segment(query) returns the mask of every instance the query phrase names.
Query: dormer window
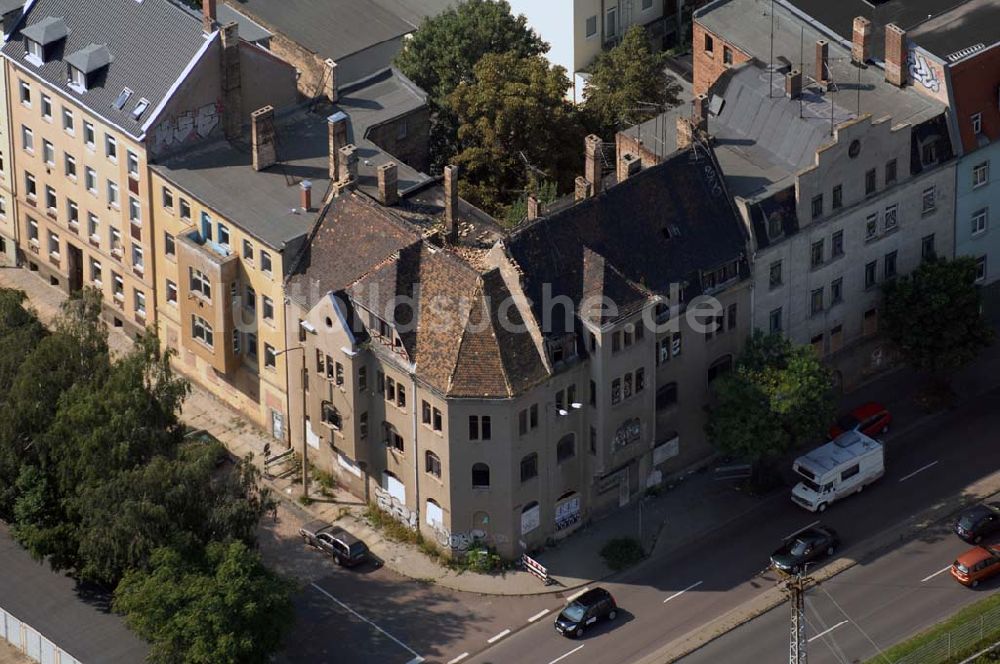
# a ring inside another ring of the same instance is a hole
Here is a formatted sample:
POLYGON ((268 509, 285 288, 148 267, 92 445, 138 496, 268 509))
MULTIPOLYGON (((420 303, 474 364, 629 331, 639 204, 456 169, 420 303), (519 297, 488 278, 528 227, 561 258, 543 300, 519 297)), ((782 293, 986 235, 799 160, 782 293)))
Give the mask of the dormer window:
POLYGON ((69 85, 78 91, 82 92, 87 89, 86 78, 85 74, 80 70, 72 66, 69 66, 69 85))
POLYGON ((26 38, 26 59, 33 64, 39 66, 44 63, 44 52, 41 44, 33 40, 26 38))
POLYGON ((68 69, 69 86, 74 90, 81 93, 85 92, 89 88, 103 68, 107 67, 113 59, 111 54, 106 46, 93 43, 65 57, 68 69))
POLYGON ((26 60, 38 67, 46 62, 46 55, 57 42, 66 38, 69 31, 62 18, 54 17, 47 17, 21 30, 25 40, 26 60))

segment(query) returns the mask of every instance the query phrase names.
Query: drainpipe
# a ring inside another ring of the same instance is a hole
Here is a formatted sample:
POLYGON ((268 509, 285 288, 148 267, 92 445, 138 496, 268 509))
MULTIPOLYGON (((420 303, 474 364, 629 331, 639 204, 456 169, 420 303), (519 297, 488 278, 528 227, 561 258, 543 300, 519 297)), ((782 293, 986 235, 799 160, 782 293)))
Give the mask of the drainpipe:
POLYGON ((415 378, 415 374, 411 372, 412 425, 413 437, 414 459, 414 489, 415 511, 417 518, 416 528, 418 535, 420 532, 420 512, 419 469, 418 423, 417 404, 417 392, 415 378))

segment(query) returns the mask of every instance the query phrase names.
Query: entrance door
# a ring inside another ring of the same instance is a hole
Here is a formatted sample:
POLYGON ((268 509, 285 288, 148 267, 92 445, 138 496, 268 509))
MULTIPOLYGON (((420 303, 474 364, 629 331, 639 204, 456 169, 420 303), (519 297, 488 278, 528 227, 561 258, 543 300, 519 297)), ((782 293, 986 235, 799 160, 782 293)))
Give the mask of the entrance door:
POLYGON ((83 286, 83 257, 81 249, 68 242, 67 244, 68 254, 68 270, 69 292, 75 292, 81 290, 83 286))

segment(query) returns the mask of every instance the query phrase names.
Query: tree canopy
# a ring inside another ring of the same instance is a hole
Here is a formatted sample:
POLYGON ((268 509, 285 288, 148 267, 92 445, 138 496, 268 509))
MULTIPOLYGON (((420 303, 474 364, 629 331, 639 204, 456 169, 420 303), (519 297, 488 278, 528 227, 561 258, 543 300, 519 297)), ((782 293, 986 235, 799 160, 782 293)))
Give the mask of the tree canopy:
POLYGON ((628 29, 621 42, 613 48, 600 53, 591 66, 590 76, 585 83, 583 108, 593 131, 603 136, 611 136, 619 130, 645 121, 678 104, 678 94, 681 88, 673 77, 665 72, 666 55, 652 52, 646 30, 637 24, 628 29))
POLYGON ((976 267, 974 259, 966 256, 951 261, 940 259, 924 262, 912 273, 887 282, 883 285, 884 301, 883 327, 887 335, 911 366, 937 374, 945 373, 969 364, 976 358, 981 350, 992 343, 994 331, 982 318, 979 293, 975 285, 976 267))
POLYGON ((719 378, 714 384, 715 402, 710 408, 707 432, 710 441, 721 451, 754 463, 776 457, 799 444, 820 437, 832 421, 835 406, 830 372, 819 360, 810 346, 794 346, 782 335, 767 335, 755 330, 734 371, 719 378))

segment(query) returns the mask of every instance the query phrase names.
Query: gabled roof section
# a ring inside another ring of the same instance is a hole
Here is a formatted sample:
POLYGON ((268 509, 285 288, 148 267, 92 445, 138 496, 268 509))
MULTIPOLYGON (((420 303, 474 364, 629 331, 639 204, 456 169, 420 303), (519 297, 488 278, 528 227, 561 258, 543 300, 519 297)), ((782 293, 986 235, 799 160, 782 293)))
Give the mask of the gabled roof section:
POLYGON ((2 54, 30 75, 38 78, 139 141, 143 135, 142 122, 148 119, 148 115, 137 120, 130 115, 135 102, 145 97, 154 109, 171 95, 177 83, 206 42, 199 16, 169 0, 35 0, 3 47, 2 54), (25 32, 47 32, 46 21, 52 17, 63 17, 68 31, 65 46, 38 67, 27 60, 24 45, 25 32), (67 84, 67 62, 88 72, 107 64, 106 70, 92 77, 89 88, 81 92, 67 84), (112 104, 126 88, 132 91, 132 102, 117 110, 112 104))

